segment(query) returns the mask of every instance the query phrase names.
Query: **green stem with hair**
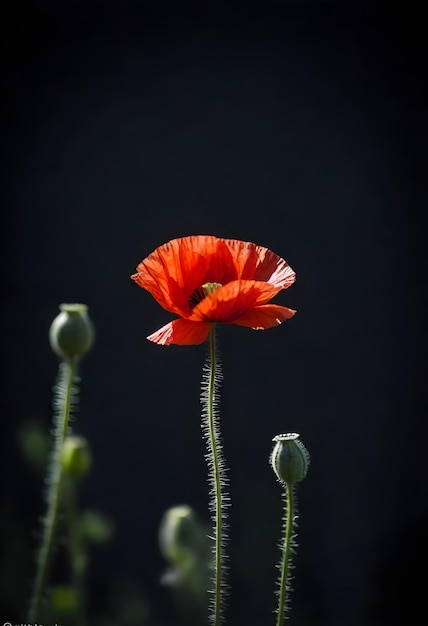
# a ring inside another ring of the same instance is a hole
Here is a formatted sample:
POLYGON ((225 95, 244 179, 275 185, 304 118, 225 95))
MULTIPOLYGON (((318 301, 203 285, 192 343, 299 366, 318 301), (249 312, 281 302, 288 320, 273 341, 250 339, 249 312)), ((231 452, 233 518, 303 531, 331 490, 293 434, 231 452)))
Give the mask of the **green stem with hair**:
POLYGON ((64 502, 65 517, 68 539, 67 543, 70 560, 73 587, 77 597, 77 604, 76 617, 78 626, 85 626, 86 622, 85 617, 85 578, 87 562, 87 556, 84 543, 82 536, 81 527, 79 518, 77 486, 76 481, 68 477, 65 477, 64 502))
POLYGON ((73 385, 77 366, 77 358, 64 359, 60 364, 54 399, 55 410, 55 417, 54 446, 51 459, 51 464, 48 475, 47 512, 44 519, 42 539, 37 562, 37 571, 27 620, 31 623, 35 623, 39 620, 44 591, 46 586, 51 564, 63 483, 63 476, 61 458, 64 441, 68 431, 74 389, 73 385))
POLYGON ((209 353, 203 376, 201 397, 203 405, 203 427, 208 449, 207 458, 209 470, 209 478, 212 499, 210 503, 210 509, 213 515, 215 544, 214 549, 214 584, 213 611, 211 617, 213 625, 217 626, 221 623, 224 586, 224 563, 223 550, 225 539, 224 533, 225 521, 225 499, 224 488, 226 484, 225 469, 220 438, 217 409, 218 401, 218 387, 221 376, 219 361, 216 348, 215 324, 212 324, 209 335, 209 353))
POLYGON ((288 482, 285 484, 284 524, 285 533, 282 554, 282 561, 280 565, 281 572, 277 618, 277 626, 282 626, 284 621, 284 616, 287 609, 287 595, 289 590, 290 574, 290 568, 294 533, 293 526, 295 513, 294 492, 294 488, 293 483, 288 482))

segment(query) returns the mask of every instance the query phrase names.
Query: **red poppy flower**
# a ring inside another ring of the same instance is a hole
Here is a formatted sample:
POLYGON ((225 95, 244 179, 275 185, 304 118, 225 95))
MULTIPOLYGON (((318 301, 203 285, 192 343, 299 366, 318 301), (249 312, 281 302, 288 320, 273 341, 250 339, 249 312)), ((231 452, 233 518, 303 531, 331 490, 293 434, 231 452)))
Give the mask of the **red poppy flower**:
POLYGON ((266 248, 248 242, 200 235, 175 239, 159 247, 139 264, 136 273, 130 276, 138 285, 148 290, 161 306, 172 313, 177 314, 179 318, 167 324, 147 338, 153 342, 164 345, 174 344, 185 345, 202 343, 208 336, 211 324, 217 322, 247 326, 257 330, 271 328, 292 317, 296 311, 286 307, 268 303, 280 290, 288 288, 295 280, 295 274, 286 261, 266 248))

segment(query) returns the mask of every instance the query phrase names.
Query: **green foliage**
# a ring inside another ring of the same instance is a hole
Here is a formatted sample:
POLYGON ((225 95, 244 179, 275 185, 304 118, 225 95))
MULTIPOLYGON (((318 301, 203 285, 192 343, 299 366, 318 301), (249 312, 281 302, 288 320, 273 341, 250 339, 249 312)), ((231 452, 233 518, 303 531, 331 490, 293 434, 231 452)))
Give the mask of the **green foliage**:
POLYGON ((51 438, 45 428, 38 422, 34 420, 27 420, 20 428, 18 432, 18 444, 24 457, 30 465, 40 473, 45 473, 47 466, 49 454, 51 447, 51 438))

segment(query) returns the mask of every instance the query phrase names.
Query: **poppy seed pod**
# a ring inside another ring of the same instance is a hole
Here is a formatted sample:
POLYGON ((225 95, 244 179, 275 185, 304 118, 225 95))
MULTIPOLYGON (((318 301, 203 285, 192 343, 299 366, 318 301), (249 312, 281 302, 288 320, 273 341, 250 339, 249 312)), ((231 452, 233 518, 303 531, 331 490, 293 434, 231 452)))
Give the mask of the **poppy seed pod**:
POLYGON ((93 325, 87 313, 87 306, 83 304, 74 303, 72 304, 61 304, 59 308, 61 311, 51 324, 49 332, 49 338, 52 349, 61 357, 70 360, 83 356, 91 347, 94 341, 94 330, 93 325))
POLYGON ((310 460, 310 456, 305 447, 298 438, 300 434, 294 433, 288 433, 275 436, 273 439, 275 445, 271 454, 270 461, 272 468, 280 481, 288 485, 302 481, 306 476, 310 460))

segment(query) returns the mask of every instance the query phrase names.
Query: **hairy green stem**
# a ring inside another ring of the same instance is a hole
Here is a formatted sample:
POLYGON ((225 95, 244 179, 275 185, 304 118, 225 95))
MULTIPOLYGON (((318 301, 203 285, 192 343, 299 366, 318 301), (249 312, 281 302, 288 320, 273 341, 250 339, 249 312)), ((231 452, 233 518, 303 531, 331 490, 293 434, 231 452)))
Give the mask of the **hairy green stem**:
POLYGON ((208 413, 209 427, 215 486, 216 512, 216 517, 215 521, 216 525, 215 536, 216 541, 215 550, 215 609, 214 624, 217 626, 220 622, 221 585, 222 575, 222 557, 221 553, 222 537, 222 499, 220 470, 217 446, 216 433, 214 418, 215 377, 217 364, 217 359, 215 341, 215 327, 212 325, 209 338, 210 348, 210 375, 209 384, 208 413))
POLYGON ((79 515, 77 497, 77 485, 75 480, 69 478, 64 486, 64 505, 67 528, 68 539, 67 543, 70 560, 73 586, 77 596, 77 606, 76 617, 78 626, 85 626, 86 622, 85 617, 85 578, 87 559, 85 548, 79 523, 79 515))
POLYGON ((277 626, 282 626, 284 621, 284 616, 287 606, 287 594, 289 590, 289 573, 292 550, 293 531, 294 511, 294 488, 292 483, 286 483, 285 490, 284 522, 285 534, 282 552, 281 574, 277 618, 277 626))
POLYGON ((39 620, 42 601, 50 569, 61 495, 62 484, 63 480, 61 458, 64 440, 68 430, 72 402, 73 388, 73 383, 76 371, 77 359, 71 359, 60 363, 56 393, 55 438, 50 469, 48 475, 47 510, 43 525, 43 531, 41 544, 37 562, 37 571, 27 620, 31 623, 35 623, 39 620))
POLYGON ((207 457, 210 474, 212 500, 209 504, 213 514, 215 544, 214 549, 214 562, 215 568, 214 579, 213 613, 211 617, 214 626, 219 626, 222 619, 222 591, 224 587, 223 556, 224 534, 224 502, 225 496, 222 489, 226 482, 224 471, 224 462, 221 452, 220 433, 217 421, 217 414, 216 409, 218 401, 217 385, 220 379, 220 366, 216 349, 215 326, 213 323, 209 335, 209 353, 208 362, 204 372, 202 400, 204 406, 203 415, 205 419, 203 424, 207 441, 208 451, 207 457))

